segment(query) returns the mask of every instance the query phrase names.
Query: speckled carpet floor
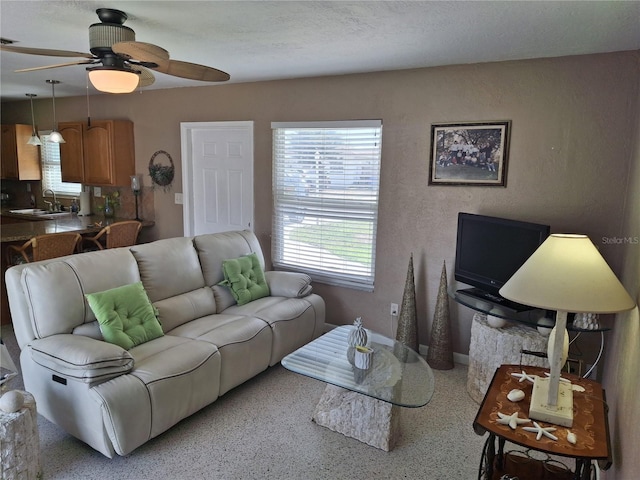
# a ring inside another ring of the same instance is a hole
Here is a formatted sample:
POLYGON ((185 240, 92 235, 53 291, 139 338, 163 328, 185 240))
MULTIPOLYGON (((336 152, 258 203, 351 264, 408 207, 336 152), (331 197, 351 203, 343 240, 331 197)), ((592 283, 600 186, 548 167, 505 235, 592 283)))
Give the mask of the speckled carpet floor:
MULTIPOLYGON (((401 436, 394 450, 385 452, 317 425, 311 421, 314 408, 326 384, 290 372, 278 365, 229 392, 213 403, 137 449, 128 456, 108 459, 39 415, 39 428, 43 479, 133 479, 137 480, 190 479, 330 479, 415 479, 444 480, 477 478, 480 455, 485 438, 474 434, 472 425, 478 406, 466 393, 467 366, 457 364, 453 370, 435 371, 435 393, 430 403, 419 409, 401 408, 401 436)), ((1 335, 17 365, 18 355, 13 332, 4 327, 1 335)), ((11 389, 21 388, 21 379, 13 379, 11 389)))

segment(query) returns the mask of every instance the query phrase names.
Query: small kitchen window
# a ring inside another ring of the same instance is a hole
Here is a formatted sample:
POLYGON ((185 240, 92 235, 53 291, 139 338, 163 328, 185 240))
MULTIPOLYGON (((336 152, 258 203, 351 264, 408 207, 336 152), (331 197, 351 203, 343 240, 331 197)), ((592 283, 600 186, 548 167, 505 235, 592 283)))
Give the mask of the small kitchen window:
POLYGON ((63 182, 61 174, 60 149, 59 144, 48 141, 48 133, 40 133, 42 144, 40 148, 41 156, 42 182, 42 190, 50 189, 60 196, 65 196, 76 197, 82 192, 82 185, 78 183, 63 182))

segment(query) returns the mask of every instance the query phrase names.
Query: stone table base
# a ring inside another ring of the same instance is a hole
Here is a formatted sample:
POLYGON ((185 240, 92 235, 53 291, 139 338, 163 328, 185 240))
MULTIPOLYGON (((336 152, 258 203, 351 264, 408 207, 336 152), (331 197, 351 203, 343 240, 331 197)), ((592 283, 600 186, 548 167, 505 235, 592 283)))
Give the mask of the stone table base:
POLYGON ((328 384, 315 410, 312 418, 317 424, 385 451, 391 451, 395 445, 399 431, 399 407, 383 401, 336 386, 328 384))
POLYGON ((495 328, 489 325, 485 314, 475 313, 472 321, 467 386, 467 391, 471 398, 478 403, 481 403, 497 368, 504 364, 529 365, 548 368, 550 363, 544 358, 520 354, 522 349, 546 353, 548 338, 541 335, 536 329, 520 324, 509 324, 502 328, 495 328))
POLYGON ((33 396, 27 392, 21 392, 24 396, 24 406, 15 413, 7 413, 0 410, 0 444, 1 476, 2 480, 18 479, 23 480, 34 480, 40 478, 40 451, 37 418, 36 404, 33 396))

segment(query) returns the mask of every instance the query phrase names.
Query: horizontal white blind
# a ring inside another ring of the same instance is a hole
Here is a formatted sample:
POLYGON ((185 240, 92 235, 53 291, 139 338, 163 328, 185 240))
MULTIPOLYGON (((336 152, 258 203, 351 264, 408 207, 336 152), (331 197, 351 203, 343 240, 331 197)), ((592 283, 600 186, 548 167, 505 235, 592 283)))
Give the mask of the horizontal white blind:
POLYGON ((317 281, 373 291, 375 270, 375 255, 378 209, 382 125, 380 120, 368 121, 330 122, 273 123, 273 187, 274 203, 272 261, 276 268, 304 271, 317 281))
POLYGON ((42 184, 42 190, 51 189, 58 195, 65 195, 76 196, 80 194, 82 185, 78 183, 63 182, 61 176, 60 153, 59 143, 48 142, 48 135, 41 135, 41 139, 42 143, 41 148, 42 184))

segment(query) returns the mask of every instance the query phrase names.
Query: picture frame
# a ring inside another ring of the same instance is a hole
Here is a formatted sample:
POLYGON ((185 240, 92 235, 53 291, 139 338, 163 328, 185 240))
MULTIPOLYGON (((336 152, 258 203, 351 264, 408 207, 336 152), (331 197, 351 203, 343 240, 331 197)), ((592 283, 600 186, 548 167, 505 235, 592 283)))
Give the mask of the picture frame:
POLYGON ((429 167, 429 185, 474 186, 498 186, 505 187, 509 152, 511 121, 500 121, 488 122, 449 123, 431 124, 431 147, 429 167))

